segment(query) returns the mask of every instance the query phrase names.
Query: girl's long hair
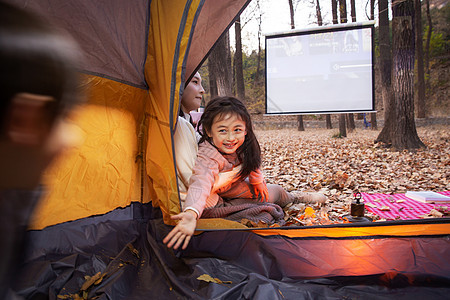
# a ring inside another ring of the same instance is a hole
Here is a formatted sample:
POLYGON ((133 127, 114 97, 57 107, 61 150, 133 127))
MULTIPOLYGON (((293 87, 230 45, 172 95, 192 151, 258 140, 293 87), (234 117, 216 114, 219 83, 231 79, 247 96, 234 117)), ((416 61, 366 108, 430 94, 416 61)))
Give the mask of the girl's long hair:
POLYGON ((204 128, 200 131, 201 137, 199 143, 206 141, 208 141, 212 144, 211 138, 206 134, 211 131, 214 120, 218 115, 219 119, 229 115, 238 115, 245 123, 247 133, 243 144, 236 151, 239 161, 243 165, 238 175, 240 179, 245 179, 251 172, 257 170, 261 165, 261 151, 260 146, 254 133, 250 115, 242 102, 234 97, 217 97, 209 102, 206 106, 198 125, 198 128, 204 128))

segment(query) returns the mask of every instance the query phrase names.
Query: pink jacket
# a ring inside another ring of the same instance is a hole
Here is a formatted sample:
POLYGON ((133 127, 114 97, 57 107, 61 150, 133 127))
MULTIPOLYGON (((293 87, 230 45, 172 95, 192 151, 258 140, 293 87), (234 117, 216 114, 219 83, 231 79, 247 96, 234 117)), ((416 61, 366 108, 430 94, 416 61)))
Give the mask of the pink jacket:
MULTIPOLYGON (((220 174, 218 173, 232 171, 234 167, 240 164, 236 153, 232 154, 222 154, 212 145, 206 141, 199 145, 197 157, 191 178, 190 177, 189 186, 185 203, 186 208, 192 207, 198 211, 200 217, 205 207, 214 207, 218 202, 219 198, 218 194, 213 191, 214 185, 217 181, 220 174)), ((248 178, 251 185, 252 184, 258 184, 264 181, 264 177, 260 169, 251 172, 248 178)))

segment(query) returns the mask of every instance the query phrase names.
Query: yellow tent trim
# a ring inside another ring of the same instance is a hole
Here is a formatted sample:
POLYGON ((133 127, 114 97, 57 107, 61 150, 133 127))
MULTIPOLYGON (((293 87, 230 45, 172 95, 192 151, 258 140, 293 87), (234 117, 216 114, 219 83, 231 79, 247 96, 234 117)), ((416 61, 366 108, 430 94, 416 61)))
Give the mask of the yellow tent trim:
POLYGON ((153 205, 161 208, 165 224, 174 224, 169 215, 179 214, 180 206, 173 154, 172 131, 175 125, 178 112, 180 96, 180 90, 184 81, 182 74, 187 49, 191 35, 191 28, 201 1, 180 1, 176 4, 184 7, 175 10, 171 1, 157 0, 151 2, 150 17, 150 26, 148 42, 148 53, 145 68, 145 75, 149 83, 150 101, 146 108, 149 115, 148 122, 148 135, 149 139, 146 151, 146 168, 149 179, 149 192, 153 205), (173 24, 180 24, 174 27, 173 24))
POLYGON ((450 234, 450 224, 403 224, 400 226, 395 224, 393 225, 367 226, 361 227, 332 227, 328 228, 324 227, 320 228, 309 228, 291 229, 287 228, 283 229, 277 229, 271 230, 263 229, 251 230, 256 234, 264 236, 283 236, 291 238, 321 237, 334 238, 356 237, 373 236, 418 236, 429 235, 427 236, 438 235, 446 235, 450 234))

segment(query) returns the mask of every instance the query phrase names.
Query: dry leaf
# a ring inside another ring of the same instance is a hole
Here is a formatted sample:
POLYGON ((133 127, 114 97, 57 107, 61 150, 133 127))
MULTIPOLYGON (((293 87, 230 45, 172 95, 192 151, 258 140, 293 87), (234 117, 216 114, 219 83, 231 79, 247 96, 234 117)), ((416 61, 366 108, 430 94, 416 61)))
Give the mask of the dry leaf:
POLYGON ((431 209, 429 213, 431 216, 438 217, 438 218, 443 217, 444 214, 434 209, 431 209))
POLYGON ((83 291, 85 291, 91 286, 100 280, 101 283, 102 278, 107 274, 101 274, 103 273, 99 272, 94 275, 95 276, 89 277, 91 276, 85 276, 86 281, 83 284, 80 290, 83 291))
POLYGON ((207 282, 211 282, 219 284, 230 284, 233 282, 229 281, 221 281, 220 279, 211 277, 211 276, 207 274, 203 274, 196 278, 199 280, 205 281, 207 282))
POLYGON ((244 225, 248 227, 253 227, 253 226, 250 220, 249 220, 245 218, 243 218, 243 220, 242 218, 240 222, 243 226, 244 225))
POLYGON ((316 217, 314 209, 310 207, 306 207, 304 214, 304 218, 314 218, 316 217))
POLYGON ((133 245, 129 244, 128 243, 127 247, 133 254, 135 256, 138 258, 140 258, 139 251, 136 249, 135 249, 133 245))
POLYGON ((259 228, 263 228, 268 227, 268 224, 266 222, 259 220, 256 224, 255 228, 256 227, 259 228))

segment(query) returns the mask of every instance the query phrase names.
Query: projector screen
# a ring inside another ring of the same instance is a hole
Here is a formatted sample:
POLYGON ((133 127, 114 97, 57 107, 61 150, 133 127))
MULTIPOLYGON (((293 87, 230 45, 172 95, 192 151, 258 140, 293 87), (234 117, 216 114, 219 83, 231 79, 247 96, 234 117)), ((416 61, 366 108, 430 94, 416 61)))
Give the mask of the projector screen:
POLYGON ((374 109, 373 28, 373 22, 365 24, 358 23, 315 28, 315 29, 276 34, 266 35, 266 114, 311 114, 357 112, 368 112, 374 109))

